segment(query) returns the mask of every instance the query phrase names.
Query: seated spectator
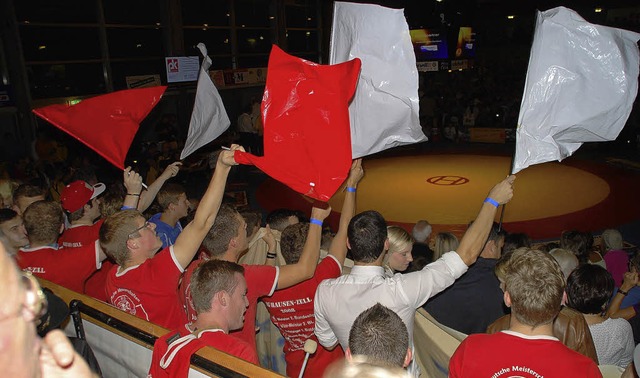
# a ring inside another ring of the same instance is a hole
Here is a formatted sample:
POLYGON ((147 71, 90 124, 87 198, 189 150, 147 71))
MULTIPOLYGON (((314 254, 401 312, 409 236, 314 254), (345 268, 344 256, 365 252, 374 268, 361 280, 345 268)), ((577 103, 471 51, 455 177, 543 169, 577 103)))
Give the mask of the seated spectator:
MULTIPOLYGON (((346 192, 341 213, 338 231, 329 248, 329 255, 319 263, 312 278, 285 289, 276 291, 273 295, 262 299, 270 313, 272 322, 278 327, 285 340, 284 350, 287 367, 287 375, 291 377, 299 377, 305 355, 304 346, 308 339, 317 340, 314 334, 315 319, 314 314, 314 298, 317 287, 324 279, 340 277, 347 250, 346 242, 348 225, 355 211, 356 194, 357 186, 363 175, 361 160, 357 158, 352 165, 349 176, 346 181, 346 186, 354 189, 346 192)), ((281 251, 288 265, 297 264, 302 254, 309 254, 308 249, 319 250, 322 229, 316 223, 301 222, 287 227, 282 233, 281 242, 281 251)), ((343 357, 343 352, 341 348, 337 348, 330 351, 320 347, 309 357, 304 376, 313 377, 320 377, 330 363, 343 357)))
POLYGON ((593 244, 593 238, 591 234, 587 232, 583 232, 575 230, 567 231, 562 233, 560 241, 560 248, 565 249, 575 254, 580 264, 584 264, 588 263, 592 264, 596 264, 606 268, 606 263, 598 253, 592 250, 593 244))
POLYGON ((475 263, 470 266, 467 272, 446 289, 429 299, 423 306, 426 311, 442 324, 465 334, 484 333, 489 325, 507 313, 503 303, 503 293, 500 287, 500 283, 494 272, 496 264, 501 256, 501 252, 504 241, 504 231, 499 230, 499 225, 494 222, 488 237, 480 254, 475 263))
POLYGON ((156 233, 162 242, 163 249, 174 244, 178 236, 183 230, 180 220, 188 215, 189 207, 189 203, 184 189, 181 185, 173 183, 169 183, 159 190, 157 197, 158 204, 160 205, 162 212, 154 215, 148 221, 155 224, 156 233))
MULTIPOLYGON (((587 324, 581 313, 565 306, 564 303, 558 315, 553 321, 553 336, 560 340, 567 347, 591 359, 598 365, 598 360, 594 344, 587 324)), ((559 264, 565 280, 578 265, 577 258, 572 253, 562 249, 556 248, 550 254, 559 264)), ((514 251, 503 253, 503 255, 496 265, 495 273, 504 288, 504 286, 507 264, 512 256, 514 251)), ((487 333, 491 334, 510 329, 511 314, 507 314, 494 322, 487 329, 487 333)))
POLYGON ((103 183, 99 183, 92 186, 84 181, 75 181, 64 187, 62 191, 60 198, 62 206, 66 213, 71 225, 63 232, 58 241, 63 247, 80 247, 93 244, 99 237, 99 231, 102 221, 96 221, 101 217, 100 206, 101 201, 98 197, 107 189, 103 183))
POLYGON ((629 272, 625 273, 623 282, 618 290, 617 288, 607 311, 607 316, 614 318, 622 318, 628 320, 632 326, 635 344, 640 343, 640 317, 636 315, 640 314, 640 288, 638 285, 638 272, 640 272, 640 255, 636 254, 632 259, 629 266, 629 272))
POLYGON ((45 200, 46 196, 46 191, 41 187, 29 184, 20 184, 16 189, 13 194, 13 209, 20 215, 22 215, 26 208, 31 204, 37 201, 45 200))
POLYGON ((188 323, 177 329, 157 339, 154 345, 151 365, 148 378, 169 377, 188 377, 191 355, 207 345, 251 363, 258 364, 258 357, 248 344, 229 335, 229 331, 241 329, 245 320, 244 315, 248 306, 246 281, 243 276, 244 270, 240 265, 226 261, 216 260, 210 260, 200 265, 193 274, 190 288, 198 318, 192 323, 188 323))
POLYGON ((388 226, 387 231, 389 246, 382 264, 385 268, 385 272, 388 276, 392 276, 396 273, 406 271, 409 265, 413 260, 411 252, 412 251, 413 239, 406 230, 398 226, 388 226))
MULTIPOLYGON (((374 211, 366 211, 355 216, 351 221, 348 228, 348 245, 351 249, 355 264, 350 274, 334 279, 323 280, 316 292, 314 310, 316 322, 315 333, 321 345, 328 349, 335 348, 339 343, 345 350, 348 346, 348 335, 354 320, 361 312, 378 302, 394 311, 402 318, 409 331, 410 345, 413 350, 412 338, 415 310, 429 298, 449 286, 466 271, 468 266, 474 263, 490 231, 492 222, 497 212, 497 204, 509 202, 513 194, 512 186, 515 176, 510 176, 493 187, 489 194, 490 200, 484 202, 476 220, 468 229, 457 251, 451 251, 438 260, 428 265, 420 271, 387 277, 382 266, 385 251, 388 247, 386 222, 380 214, 374 211)), ((409 367, 411 373, 418 377, 420 371, 413 360, 409 367)))
POLYGON ((579 263, 577 257, 572 253, 566 250, 559 248, 555 248, 548 252, 556 260, 560 266, 564 276, 567 280, 573 270, 578 267, 579 263))
POLYGON ((412 248, 412 256, 413 260, 409 265, 408 271, 414 271, 421 270, 426 265, 434 260, 433 256, 433 252, 429 246, 429 240, 432 230, 431 226, 427 220, 418 220, 412 230, 412 234, 414 241, 412 248))
POLYGON ((106 257, 97 241, 82 247, 59 248, 57 244, 58 237, 64 228, 64 217, 62 209, 58 203, 51 201, 39 201, 30 205, 24 212, 24 224, 29 240, 29 247, 20 249, 16 256, 16 260, 21 269, 29 271, 35 275, 80 293, 84 293, 84 283, 88 277, 101 267, 101 263, 106 257))
POLYGON ((458 238, 453 234, 449 232, 441 232, 436 235, 434 242, 434 252, 433 257, 434 261, 435 261, 442 257, 443 254, 449 251, 457 250, 459 243, 458 238))
POLYGON ((553 258, 544 252, 524 248, 515 251, 504 268, 504 303, 511 308, 511 314, 509 330, 491 334, 476 334, 468 336, 459 346, 451 358, 449 366, 449 378, 476 376, 490 377, 503 375, 515 376, 601 377, 598 367, 592 360, 568 348, 553 336, 552 323, 560 309, 564 291, 565 281, 560 268, 553 258))
POLYGON ((282 232, 287 226, 298 223, 300 220, 297 215, 296 211, 282 208, 274 210, 267 214, 266 222, 272 230, 282 232))
POLYGON ((623 249, 624 245, 622 236, 618 230, 612 229, 607 229, 602 233, 601 242, 601 247, 604 254, 604 260, 606 264, 606 268, 611 274, 614 280, 615 287, 619 287, 622 283, 624 273, 626 272, 629 265, 629 257, 623 249))
MULTIPOLYGON (((243 265, 248 288, 248 296, 249 306, 245 315, 245 325, 239 330, 231 334, 250 345, 252 350, 256 351, 256 330, 255 325, 258 299, 264 296, 271 296, 276 289, 283 289, 312 278, 316 268, 319 255, 319 249, 310 249, 301 255, 298 263, 279 267, 259 265, 243 265)), ((192 274, 199 264, 212 259, 223 260, 236 263, 241 255, 247 251, 247 240, 246 223, 237 210, 226 204, 221 206, 216 219, 213 225, 202 242, 202 248, 199 258, 191 263, 183 276, 178 292, 189 319, 195 319, 195 311, 189 288, 192 274)), ((266 260, 275 260, 275 239, 270 231, 263 236, 268 246, 266 253, 266 260)), ((323 221, 329 215, 330 209, 321 209, 313 207, 311 216, 319 221, 323 221)))
MULTIPOLYGON (((236 164, 233 155, 235 150, 243 150, 240 146, 232 145, 231 150, 220 152, 213 176, 198 208, 193 221, 186 226, 174 245, 166 248, 156 254, 161 248, 162 243, 155 233, 155 225, 145 221, 144 217, 136 210, 121 211, 106 219, 100 230, 100 242, 106 253, 119 265, 111 269, 107 278, 106 289, 109 302, 120 309, 169 329, 177 329, 187 323, 186 315, 177 295, 178 284, 184 270, 194 257, 203 239, 215 221, 224 194, 225 184, 231 167, 236 164)), ((125 171, 125 183, 129 193, 140 193, 142 185, 141 177, 136 173, 129 175, 125 171)), ((137 196, 126 196, 124 205, 135 208, 137 196)))
POLYGON ((412 360, 412 351, 409 347, 409 337, 406 325, 397 314, 379 303, 372 307, 364 311, 355 319, 349 334, 349 346, 345 352, 346 359, 350 361, 356 356, 365 356, 370 361, 382 365, 406 368, 412 360))
POLYGON ((504 246, 501 253, 508 253, 522 247, 531 248, 531 241, 529 237, 526 233, 506 233, 504 240, 504 246))
POLYGON ((632 362, 634 345, 631 325, 625 320, 608 318, 604 316, 607 303, 611 296, 614 287, 614 283, 610 273, 600 266, 585 264, 575 269, 568 278, 567 287, 568 306, 582 313, 589 326, 596 349, 599 363, 603 365, 616 365, 624 369, 632 362))
POLYGON ((13 256, 17 253, 19 249, 27 246, 29 242, 22 218, 18 213, 11 209, 5 208, 0 209, 0 240, 9 254, 13 256))

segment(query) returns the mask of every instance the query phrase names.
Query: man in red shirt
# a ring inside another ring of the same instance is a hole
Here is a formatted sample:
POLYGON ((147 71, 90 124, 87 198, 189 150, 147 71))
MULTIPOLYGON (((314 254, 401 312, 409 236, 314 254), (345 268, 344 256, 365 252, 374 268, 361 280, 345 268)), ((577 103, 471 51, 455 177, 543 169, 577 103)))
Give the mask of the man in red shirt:
POLYGON ((94 243, 98 238, 101 221, 95 222, 100 216, 100 199, 98 198, 105 190, 105 186, 102 182, 92 186, 84 181, 78 180, 71 183, 64 188, 60 196, 62 207, 67 213, 71 226, 63 232, 58 241, 59 244, 64 247, 80 247, 94 243))
MULTIPOLYGON (((248 288, 248 294, 249 306, 245 315, 246 320, 242 329, 230 334, 249 344, 254 352, 256 351, 256 336, 255 322, 257 306, 257 302, 260 297, 271 295, 277 289, 286 288, 313 277, 319 256, 319 248, 310 248, 302 253, 298 263, 281 267, 258 265, 243 265, 248 288)), ((184 275, 180 285, 179 293, 187 311, 189 319, 193 321, 197 319, 190 292, 191 276, 199 264, 211 259, 223 260, 235 263, 247 249, 247 240, 246 223, 241 215, 231 206, 223 205, 213 226, 202 243, 203 249, 199 259, 191 263, 184 275)), ((319 235, 322 228, 322 222, 330 214, 331 208, 323 209, 313 207, 311 217, 317 221, 312 227, 317 229, 319 235)), ((271 260, 275 259, 275 239, 267 227, 268 231, 264 238, 269 246, 266 257, 271 260)))
POLYGON ((205 346, 210 346, 251 363, 258 364, 258 358, 254 350, 246 343, 228 335, 229 331, 242 328, 244 321, 244 314, 248 305, 247 294, 247 286, 243 275, 244 271, 243 267, 237 264, 220 260, 209 260, 198 267, 192 277, 191 289, 197 314, 197 320, 191 324, 186 324, 177 330, 164 335, 155 342, 150 370, 148 377, 156 378, 163 377, 187 377, 191 355, 205 346))
POLYGON ((82 294, 85 280, 100 267, 102 262, 106 257, 96 240, 91 244, 82 247, 68 248, 59 248, 56 242, 60 233, 64 228, 64 217, 61 207, 57 202, 49 201, 37 201, 30 205, 24 212, 24 223, 29 239, 29 248, 20 249, 16 256, 16 260, 21 269, 30 271, 35 275, 82 294))
MULTIPOLYGON (((146 221, 142 214, 135 210, 124 210, 112 215, 106 219, 100 230, 100 242, 105 251, 118 265, 112 268, 107 278, 106 287, 109 303, 124 311, 169 329, 176 329, 183 326, 187 321, 186 316, 176 292, 181 275, 196 253, 203 239, 216 219, 223 195, 227 178, 231 167, 236 164, 233 155, 235 150, 244 150, 239 146, 233 144, 230 151, 222 151, 219 155, 213 176, 195 214, 193 221, 186 226, 174 245, 164 249, 156 254, 161 247, 162 243, 155 233, 155 225, 146 221)), ((130 206, 127 201, 132 198, 137 200, 143 185, 139 174, 134 173, 136 180, 133 185, 129 185, 125 205, 130 206)))
POLYGON ((571 377, 602 377, 598 367, 591 359, 568 348, 553 336, 553 321, 560 311, 565 289, 565 279, 557 262, 549 254, 539 251, 522 248, 515 251, 504 267, 504 300, 506 305, 511 308, 510 326, 508 330, 492 334, 470 334, 459 346, 449 361, 449 377, 471 377, 516 376, 527 378, 546 376, 571 377))
MULTIPOLYGON (((346 191, 341 214, 339 229, 332 242, 329 251, 329 255, 325 258, 318 265, 312 278, 288 288, 276 291, 272 296, 262 298, 271 316, 271 320, 279 329, 285 340, 284 350, 288 376, 293 377, 299 376, 305 356, 304 345, 307 339, 312 339, 317 342, 317 338, 314 334, 315 323, 314 310, 314 298, 317 287, 324 279, 340 277, 347 250, 347 231, 348 225, 355 212, 356 192, 357 186, 364 174, 360 158, 352 164, 350 173, 346 181, 346 191)), ((313 227, 308 223, 297 223, 284 229, 281 239, 281 252, 288 266, 297 263, 301 252, 308 248, 316 250, 320 250, 321 231, 320 227, 313 227)), ((340 359, 345 355, 339 346, 331 351, 319 346, 315 353, 310 356, 304 373, 304 377, 322 377, 326 367, 336 360, 340 359)))

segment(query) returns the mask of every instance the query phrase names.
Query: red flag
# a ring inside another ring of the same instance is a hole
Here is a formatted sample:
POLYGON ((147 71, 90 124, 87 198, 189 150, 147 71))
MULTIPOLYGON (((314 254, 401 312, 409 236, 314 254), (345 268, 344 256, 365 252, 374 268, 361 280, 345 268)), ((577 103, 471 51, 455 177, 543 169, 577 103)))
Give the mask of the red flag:
POLYGON ((259 157, 246 153, 236 151, 235 156, 236 161, 242 164, 253 164, 275 179, 285 184, 298 192, 321 201, 328 201, 347 177, 351 162, 351 143, 348 105, 354 94, 362 62, 357 58, 350 61, 334 65, 321 65, 288 55, 274 44, 269 60, 265 92, 262 103, 262 113, 264 129, 264 157, 259 157))
POLYGON ((124 90, 86 99, 74 105, 56 104, 36 109, 32 111, 45 120, 74 137, 95 151, 120 169, 124 169, 124 161, 130 146, 141 122, 159 101, 167 87, 162 85, 154 87, 124 90))

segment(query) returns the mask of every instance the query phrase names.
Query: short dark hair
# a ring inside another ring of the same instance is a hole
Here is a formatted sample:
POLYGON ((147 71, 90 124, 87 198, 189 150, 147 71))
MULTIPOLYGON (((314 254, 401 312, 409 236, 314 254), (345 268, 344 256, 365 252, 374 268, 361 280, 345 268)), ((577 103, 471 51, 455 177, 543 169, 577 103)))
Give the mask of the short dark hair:
POLYGON ((177 183, 166 183, 159 191, 157 194, 156 199, 162 211, 166 211, 169 207, 170 204, 177 204, 179 199, 179 195, 186 194, 184 187, 177 183))
POLYGON ((294 264, 298 262, 306 241, 307 235, 309 228, 309 223, 303 222, 287 226, 282 233, 280 243, 281 253, 287 264, 294 264))
POLYGON ((289 225, 289 218, 292 216, 298 216, 297 212, 293 210, 284 208, 280 208, 272 211, 267 214, 266 221, 270 228, 275 230, 282 231, 289 225))
POLYGON ((385 365, 396 366, 403 367, 409 345, 409 337, 407 327, 399 316, 393 311, 379 303, 362 312, 355 320, 351 328, 349 335, 349 345, 352 355, 364 355, 374 362, 385 365))
POLYGON ((226 204, 222 204, 216 216, 214 223, 203 240, 202 245, 210 255, 215 256, 221 255, 226 252, 232 239, 237 236, 240 225, 240 215, 236 209, 230 205, 226 204))
POLYGON ((42 196, 46 195, 45 189, 39 186, 30 184, 21 184, 14 190, 13 197, 15 203, 18 198, 25 197, 34 197, 42 195, 42 196))
POLYGON ((602 312, 606 304, 611 297, 615 285, 611 274, 605 269, 598 265, 584 264, 575 269, 569 276, 567 282, 567 292, 568 306, 584 314, 598 314, 602 312))
POLYGON ((17 212, 11 209, 7 208, 0 208, 0 224, 2 224, 13 219, 18 216, 17 212))
POLYGON ((584 264, 588 262, 589 250, 589 234, 587 233, 576 230, 569 230, 571 231, 566 231, 561 234, 560 244, 560 248, 568 250, 576 255, 580 264, 584 264))
POLYGON ((348 238, 353 259, 358 262, 369 263, 377 260, 384 251, 384 245, 387 238, 387 227, 385 219, 377 211, 369 210, 356 215, 351 220, 348 226, 348 238))
POLYGON ((235 272, 244 275, 244 268, 240 265, 235 263, 222 260, 213 259, 204 262, 199 265, 194 272, 191 280, 190 289, 194 308, 198 314, 205 312, 211 309, 211 300, 216 293, 222 291, 233 293, 236 287, 234 277, 235 272))
POLYGON ((504 240, 504 244, 502 252, 503 253, 517 249, 522 247, 531 248, 531 240, 529 236, 525 233, 506 233, 504 240))

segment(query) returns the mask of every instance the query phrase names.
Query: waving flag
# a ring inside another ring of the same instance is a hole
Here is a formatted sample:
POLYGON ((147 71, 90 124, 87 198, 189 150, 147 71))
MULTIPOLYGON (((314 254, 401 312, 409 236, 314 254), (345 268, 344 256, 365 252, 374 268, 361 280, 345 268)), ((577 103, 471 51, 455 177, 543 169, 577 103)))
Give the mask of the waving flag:
POLYGON ((583 142, 614 141, 628 119, 638 88, 639 56, 637 42, 640 38, 638 33, 588 23, 572 10, 561 7, 538 13, 524 93, 519 113, 513 174, 531 165, 555 160, 559 161, 569 156, 579 148, 583 142))
POLYGON ((117 167, 123 169, 126 156, 140 123, 159 101, 166 89, 166 85, 154 87, 124 90, 90 98, 73 105, 56 104, 32 110, 35 114, 74 137, 95 151, 117 167))
POLYGON ((182 152, 180 158, 182 160, 199 148, 218 138, 221 134, 227 130, 230 125, 230 121, 227 114, 218 91, 217 90, 209 75, 209 69, 213 62, 208 55, 206 46, 201 42, 197 46, 204 58, 201 67, 199 75, 194 106, 189 126, 188 135, 182 152))
POLYGON ((264 157, 259 157, 246 153, 236 151, 234 156, 237 162, 244 164, 253 164, 275 179, 287 185, 298 192, 321 201, 328 201, 346 178, 351 164, 351 146, 348 109, 348 104, 354 93, 360 67, 360 59, 355 59, 345 63, 329 66, 321 65, 288 55, 274 44, 269 60, 266 86, 261 108, 264 128, 264 157))
POLYGON ((376 5, 341 2, 335 1, 334 6, 334 15, 331 38, 330 64, 341 63, 357 57, 362 60, 362 68, 355 96, 350 106, 351 132, 353 159, 394 147, 427 140, 419 122, 418 76, 415 56, 408 27, 402 9, 391 9, 376 5))

